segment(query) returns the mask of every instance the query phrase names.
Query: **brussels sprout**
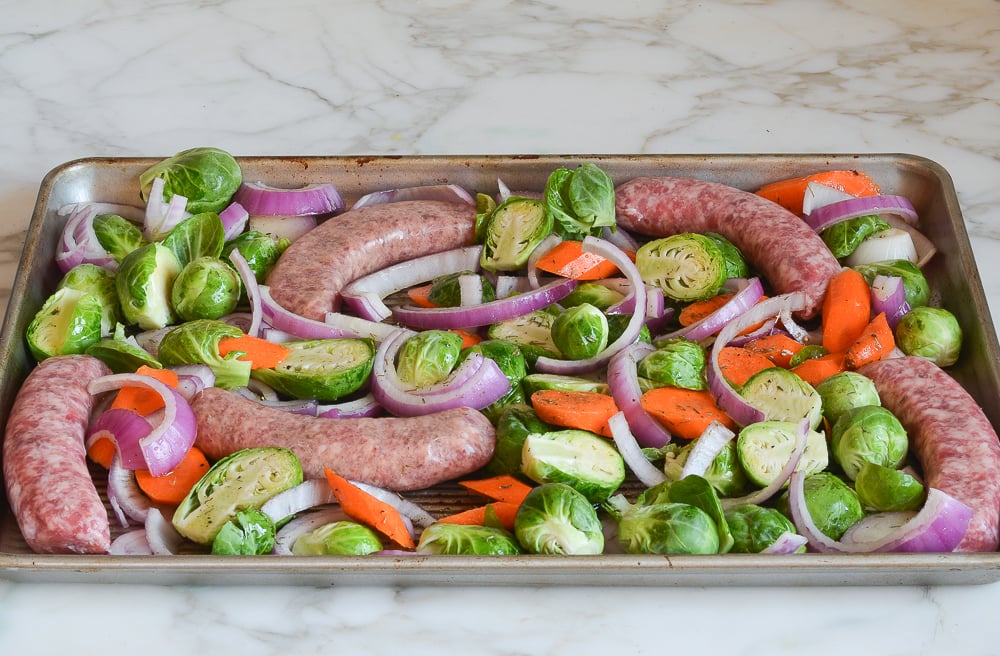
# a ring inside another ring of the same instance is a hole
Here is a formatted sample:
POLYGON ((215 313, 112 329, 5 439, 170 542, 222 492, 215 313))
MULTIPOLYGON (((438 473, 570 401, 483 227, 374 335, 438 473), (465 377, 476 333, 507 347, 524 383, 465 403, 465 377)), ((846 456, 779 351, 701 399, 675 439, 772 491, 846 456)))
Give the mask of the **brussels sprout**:
POLYGON ((119 263, 129 253, 144 245, 146 241, 140 228, 120 215, 112 214, 102 214, 94 218, 93 228, 100 245, 119 263))
POLYGON ((900 350, 907 354, 921 357, 929 360, 941 367, 947 367, 957 362, 961 351, 963 336, 962 330, 955 316, 946 309, 927 306, 913 308, 901 318, 895 328, 896 343, 900 350))
POLYGON ((552 339, 551 330, 556 316, 543 310, 538 310, 512 319, 493 324, 487 329, 487 334, 490 339, 501 339, 512 343, 519 347, 526 359, 527 364, 532 366, 539 356, 544 356, 554 358, 559 358, 560 354, 552 339))
MULTIPOLYGON (((842 480, 831 472, 823 471, 808 475, 803 481, 803 491, 806 507, 816 527, 829 538, 839 540, 848 529, 864 517, 864 511, 857 493, 842 480)), ((790 517, 788 506, 788 495, 787 490, 779 499, 776 506, 786 517, 790 517)))
POLYGON ((292 545, 291 550, 295 555, 346 555, 363 556, 383 550, 383 545, 380 538, 373 530, 366 526, 352 521, 344 520, 326 524, 304 534, 296 539, 292 545))
POLYGON ((220 257, 228 262, 232 251, 236 250, 243 256, 254 275, 258 283, 263 284, 271 270, 277 262, 283 252, 290 244, 290 240, 284 237, 278 238, 258 230, 247 230, 224 244, 220 257))
POLYGON ((881 404, 880 397, 872 380, 854 371, 843 371, 827 378, 820 383, 815 388, 822 398, 823 415, 832 426, 845 412, 861 406, 876 406, 881 404))
POLYGON ((116 274, 95 264, 84 263, 74 267, 67 272, 56 286, 57 290, 66 287, 94 295, 102 305, 102 316, 101 335, 110 335, 121 318, 121 311, 115 283, 116 274))
POLYGON ((606 315, 599 309, 587 302, 567 309, 556 317, 551 328, 552 341, 563 357, 572 360, 581 360, 594 357, 606 347, 608 342, 609 328, 606 315))
POLYGON ((718 233, 711 232, 707 232, 703 235, 709 238, 718 246, 724 257, 727 278, 747 278, 750 274, 749 267, 743 255, 733 243, 718 233))
POLYGON ((198 319, 218 319, 234 311, 240 299, 242 288, 241 279, 234 269, 220 259, 209 256, 203 256, 194 259, 182 268, 172 287, 171 300, 174 310, 182 320, 187 321, 198 319))
MULTIPOLYGON (((785 533, 796 533, 796 529, 790 520, 775 508, 768 508, 753 504, 741 504, 726 511, 725 516, 734 540, 731 553, 759 553, 768 548, 785 533)), ((796 553, 803 553, 807 550, 804 544, 796 553)))
POLYGON ((554 482, 565 483, 579 491, 592 503, 599 503, 607 499, 623 483, 625 476, 624 459, 610 441, 587 431, 569 429, 543 433, 531 433, 526 436, 522 451, 522 472, 533 481, 544 484, 554 482))
POLYGON ((396 368, 401 381, 416 388, 432 385, 445 379, 455 367, 461 352, 462 338, 454 332, 443 330, 426 330, 406 339, 399 352, 396 368))
POLYGON ((902 278, 906 300, 911 308, 921 307, 928 304, 930 297, 930 290, 928 282, 921 269, 915 264, 905 259, 897 259, 858 265, 851 268, 861 273, 870 286, 877 275, 893 276, 902 278))
POLYGON ((235 517, 238 511, 250 508, 259 509, 268 499, 303 482, 301 463, 292 451, 277 447, 258 447, 240 450, 217 461, 192 488, 177 507, 172 520, 174 528, 183 536, 200 544, 211 544, 226 522, 235 517))
POLYGON ((139 345, 135 338, 125 335, 124 326, 118 324, 112 337, 102 339, 85 350, 86 354, 93 356, 105 363, 113 373, 134 373, 141 365, 156 369, 162 368, 161 363, 151 354, 139 345))
POLYGON ((357 391, 365 384, 373 366, 375 350, 374 342, 367 338, 331 338, 323 339, 290 341, 283 344, 291 350, 281 363, 273 368, 262 368, 252 371, 251 376, 286 396, 299 399, 315 399, 321 402, 332 402, 357 391))
POLYGON ((614 185, 609 175, 593 163, 585 162, 575 170, 564 167, 557 168, 549 175, 543 194, 547 205, 555 220, 555 230, 562 238, 581 240, 588 235, 599 236, 603 227, 615 227, 614 185))
POLYGON ((481 193, 477 193, 476 198, 476 214, 474 230, 474 240, 476 244, 483 244, 486 237, 486 230, 488 223, 490 217, 497 206, 496 202, 493 197, 488 194, 481 193))
POLYGON ((583 495, 570 486, 559 483, 549 483, 533 488, 522 502, 515 516, 514 531, 519 543, 528 553, 567 555, 602 554, 604 547, 603 527, 595 509, 583 495))
MULTIPOLYGON (((753 483, 762 488, 772 483, 777 477, 793 454, 796 438, 797 422, 770 420, 751 424, 741 429, 736 438, 737 453, 741 465, 747 476, 753 483)), ((824 470, 829 463, 829 455, 825 434, 811 429, 807 434, 805 449, 795 470, 805 473, 812 473, 824 470)))
POLYGON ((163 201, 169 201, 174 194, 187 198, 187 211, 193 214, 204 212, 218 212, 224 208, 238 189, 242 181, 242 172, 238 163, 230 154, 220 149, 208 147, 199 147, 182 151, 154 165, 140 174, 141 198, 147 202, 153 180, 158 177, 164 180, 163 201))
POLYGON ((232 352, 223 357, 219 355, 219 342, 226 337, 239 337, 244 334, 239 328, 217 320, 201 319, 183 323, 167 331, 160 343, 157 354, 163 366, 170 366, 188 364, 206 364, 212 369, 216 376, 215 386, 226 389, 234 389, 246 386, 250 379, 251 362, 238 360, 239 353, 232 352))
POLYGON ((659 496, 659 502, 684 503, 698 508, 710 516, 715 523, 718 536, 718 553, 727 553, 733 545, 733 539, 728 526, 723 508, 716 490, 704 477, 691 474, 678 481, 666 482, 661 484, 663 489, 659 496))
POLYGON ((715 242, 706 236, 695 233, 682 233, 648 242, 638 249, 636 255, 636 265, 644 281, 662 289, 665 295, 677 301, 689 302, 706 299, 718 294, 727 278, 726 262, 721 250, 715 242))
POLYGON ((849 479, 853 481, 864 463, 868 462, 894 468, 901 466, 905 460, 908 452, 908 435, 899 420, 888 410, 881 406, 861 406, 844 413, 833 425, 831 433, 831 451, 834 458, 849 479))
POLYGON ((123 317, 128 323, 137 325, 144 330, 153 330, 165 327, 177 321, 170 300, 172 286, 181 269, 181 265, 172 251, 158 242, 153 242, 134 251, 125 257, 121 263, 116 276, 116 289, 123 317))
POLYGON ((480 263, 481 267, 488 271, 512 271, 524 267, 533 250, 552 232, 553 218, 543 201, 514 196, 501 203, 491 214, 487 226, 480 263))
POLYGON ((560 305, 566 308, 588 303, 602 310, 606 310, 624 299, 625 295, 599 283, 587 281, 582 281, 571 292, 560 301, 560 305))
POLYGON ((430 302, 439 307, 458 307, 462 305, 461 290, 459 281, 462 276, 475 276, 479 279, 483 302, 489 302, 495 300, 495 289, 487 278, 472 271, 463 271, 441 276, 433 280, 428 298, 430 302))
POLYGON ((694 390, 703 390, 707 388, 707 381, 705 375, 705 366, 706 362, 704 349, 697 343, 684 338, 675 338, 658 343, 658 348, 638 362, 637 371, 639 376, 655 382, 659 385, 677 387, 694 390))
POLYGON ((270 516, 255 508, 248 508, 237 511, 233 517, 224 523, 212 542, 211 552, 215 555, 262 555, 270 553, 275 545, 276 526, 270 516))
POLYGON ((507 341, 490 339, 482 341, 475 345, 462 350, 458 360, 458 365, 472 353, 479 353, 496 363, 510 383, 510 389, 503 397, 481 410, 492 422, 496 422, 505 408, 513 404, 524 404, 526 399, 522 386, 522 382, 527 373, 526 359, 520 349, 515 345, 507 341))
MULTIPOLYGON (((625 330, 633 315, 616 313, 614 314, 606 315, 608 326, 608 343, 610 344, 615 342, 625 330)), ((652 336, 648 326, 643 324, 640 329, 640 333, 636 342, 648 343, 652 343, 652 336)))
POLYGON ((553 426, 539 419, 533 408, 524 404, 515 404, 505 408, 496 423, 496 443, 492 459, 486 466, 486 470, 493 475, 507 474, 524 477, 522 470, 522 452, 525 440, 530 433, 544 433, 554 430, 553 426))
POLYGON ((530 398, 531 394, 539 390, 546 390, 550 389, 572 391, 585 391, 610 394, 610 388, 606 382, 597 381, 582 377, 556 374, 530 373, 523 378, 522 383, 525 397, 530 398))
POLYGON ((175 255, 182 268, 199 257, 220 258, 225 243, 224 228, 218 214, 212 213, 203 213, 188 217, 178 224, 162 239, 161 243, 172 251, 175 255))
MULTIPOLYGON (((719 495, 727 497, 737 496, 747 488, 747 478, 738 457, 735 440, 730 440, 723 447, 706 470, 703 476, 717 491, 719 495)), ((698 439, 696 439, 674 451, 670 451, 665 455, 664 472, 669 481, 679 481, 688 458, 698 439)))
POLYGON ((890 228, 889 224, 876 215, 858 217, 837 223, 827 228, 820 233, 821 237, 836 258, 841 259, 851 255, 863 241, 872 235, 890 228))
POLYGON ((633 505, 624 512, 618 522, 618 539, 624 551, 631 554, 697 554, 706 555, 719 553, 720 542, 716 524, 710 515, 700 508, 684 503, 666 502, 649 505, 633 505))
POLYGON ((764 413, 767 420, 796 422, 806 418, 809 422, 812 429, 818 427, 822 420, 822 398, 814 388, 792 371, 779 367, 771 367, 758 372, 749 378, 740 388, 739 394, 748 404, 764 413))
POLYGON ((65 287, 50 295, 28 325, 26 332, 26 339, 30 350, 36 360, 41 361, 52 356, 83 353, 91 346, 101 339, 103 307, 96 295, 65 287))
POLYGON ((854 482, 854 487, 863 507, 877 511, 898 512, 919 510, 923 506, 926 496, 926 490, 919 480, 905 471, 868 462, 861 465, 854 482))
POLYGON ((421 553, 453 555, 515 555, 523 553, 514 536, 504 529, 478 525, 464 525, 445 523, 434 523, 422 531, 416 550, 421 553))

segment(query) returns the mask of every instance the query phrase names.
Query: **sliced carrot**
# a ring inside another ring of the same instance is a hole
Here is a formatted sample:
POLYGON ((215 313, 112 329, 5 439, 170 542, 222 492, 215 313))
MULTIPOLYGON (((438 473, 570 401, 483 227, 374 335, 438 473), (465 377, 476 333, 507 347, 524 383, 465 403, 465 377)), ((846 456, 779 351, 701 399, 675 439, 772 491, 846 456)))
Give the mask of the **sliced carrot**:
POLYGON ((689 326, 703 319, 719 309, 733 297, 734 293, 726 293, 719 294, 708 299, 693 302, 682 308, 678 315, 678 322, 683 326, 689 326))
POLYGON ((459 481, 459 485, 494 500, 499 501, 520 504, 534 487, 510 475, 504 474, 488 478, 459 481))
POLYGON ((768 358, 774 365, 784 368, 789 368, 792 357, 805 346, 786 334, 776 333, 757 338, 745 344, 744 348, 768 358))
MULTIPOLYGON (((111 405, 111 408, 132 410, 144 416, 163 408, 165 403, 159 393, 146 387, 134 385, 121 387, 111 405)), ((179 381, 177 374, 171 369, 158 369, 143 365, 137 369, 135 373, 151 377, 171 387, 176 388, 179 381)))
POLYGON ((846 369, 846 352, 835 352, 806 360, 790 370, 795 373, 812 386, 816 386, 827 378, 846 369))
POLYGON ((338 502, 345 513, 356 521, 363 523, 380 532, 404 548, 415 548, 415 543, 399 511, 391 505, 368 493, 328 468, 323 468, 326 478, 338 502))
POLYGON ((725 377, 732 385, 741 386, 752 376, 760 371, 774 367, 774 363, 764 355, 739 346, 727 346, 719 349, 718 360, 720 369, 725 377))
POLYGON ((794 213, 801 215, 803 211, 803 201, 806 189, 810 181, 825 185, 855 196, 870 196, 880 194, 880 187, 870 176, 855 170, 835 170, 815 173, 810 175, 776 181, 765 185, 758 189, 756 194, 779 204, 785 207, 794 213))
POLYGON ((476 507, 438 519, 437 521, 443 523, 470 525, 486 525, 488 513, 492 511, 505 529, 513 530, 515 517, 521 504, 501 501, 497 501, 492 503, 476 507))
POLYGON ((169 473, 159 476, 152 476, 148 470, 139 470, 135 472, 136 481, 140 488, 149 498, 155 502, 175 505, 180 503, 192 488, 210 468, 210 464, 201 450, 196 447, 192 446, 178 465, 169 473))
POLYGON ((430 295, 433 285, 431 284, 427 284, 425 285, 411 288, 407 291, 407 295, 413 303, 419 307, 428 308, 434 308, 438 306, 430 300, 430 295))
POLYGON ((610 277, 618 273, 618 268, 611 262, 602 256, 594 253, 587 252, 582 249, 582 241, 564 240, 540 257, 536 264, 538 269, 558 276, 580 280, 594 280, 610 277))
POLYGON ((685 439, 694 439, 700 436, 714 420, 730 428, 735 428, 735 422, 722 410, 717 405, 710 391, 689 390, 675 387, 660 387, 645 392, 640 399, 641 406, 652 415, 675 436, 685 439))
POLYGON ((822 344, 830 353, 844 351, 859 338, 871 319, 871 290, 865 278, 856 270, 849 268, 844 268, 830 280, 823 303, 821 319, 822 329, 822 344))
POLYGON ((558 426, 589 431, 605 437, 613 436, 607 421, 619 411, 613 399, 610 395, 597 392, 560 390, 536 390, 530 397, 531 404, 540 420, 558 426))
POLYGON ((225 337, 220 340, 218 347, 220 356, 225 357, 233 352, 240 353, 236 358, 238 360, 251 362, 251 370, 274 368, 279 365, 291 352, 290 348, 280 343, 269 341, 265 339, 248 335, 244 335, 237 337, 225 337))
POLYGON ((115 441, 109 437, 99 437, 93 441, 87 451, 87 456, 94 462, 100 465, 106 469, 109 469, 116 450, 115 441))
POLYGON ((895 346, 894 334, 888 323, 884 312, 877 315, 867 326, 860 337, 848 348, 846 355, 846 366, 850 369, 856 369, 866 364, 884 359, 894 350, 895 346))
POLYGON ((481 342, 482 338, 478 335, 472 332, 462 329, 451 329, 450 331, 462 337, 462 341, 461 348, 467 348, 475 345, 481 342))

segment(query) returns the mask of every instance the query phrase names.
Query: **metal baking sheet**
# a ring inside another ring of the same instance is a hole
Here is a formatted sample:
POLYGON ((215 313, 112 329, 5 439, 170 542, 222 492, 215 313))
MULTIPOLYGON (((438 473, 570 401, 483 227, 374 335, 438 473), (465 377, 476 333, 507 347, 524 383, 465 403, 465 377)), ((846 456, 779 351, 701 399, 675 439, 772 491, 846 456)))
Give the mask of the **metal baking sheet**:
MULTIPOLYGON (((1000 580, 1000 554, 926 554, 657 556, 608 555, 569 557, 542 556, 282 557, 231 557, 188 555, 170 557, 38 555, 27 549, 5 497, 0 498, 0 578, 35 582, 115 582, 173 584, 428 585, 593 585, 664 586, 978 584, 1000 580)), ((349 204, 368 191, 432 183, 455 183, 473 191, 496 192, 498 178, 514 190, 540 190, 552 169, 591 160, 607 170, 616 183, 641 175, 691 176, 752 190, 767 182, 821 170, 846 168, 863 170, 879 181, 884 192, 908 197, 919 212, 922 230, 940 250, 925 271, 938 298, 965 299, 962 303, 950 304, 967 333, 963 356, 951 372, 976 398, 995 427, 1000 425, 1000 349, 951 178, 945 169, 924 157, 901 154, 612 155, 576 154, 505 156, 240 157, 245 179, 292 187, 318 181, 333 181, 349 204)), ((138 175, 158 158, 96 158, 71 161, 52 170, 42 182, 0 336, 0 422, 5 423, 17 390, 34 363, 21 335, 61 275, 52 258, 63 219, 55 211, 70 202, 103 201, 139 204, 138 175)), ((413 497, 430 509, 471 505, 457 486, 441 486, 413 497)))

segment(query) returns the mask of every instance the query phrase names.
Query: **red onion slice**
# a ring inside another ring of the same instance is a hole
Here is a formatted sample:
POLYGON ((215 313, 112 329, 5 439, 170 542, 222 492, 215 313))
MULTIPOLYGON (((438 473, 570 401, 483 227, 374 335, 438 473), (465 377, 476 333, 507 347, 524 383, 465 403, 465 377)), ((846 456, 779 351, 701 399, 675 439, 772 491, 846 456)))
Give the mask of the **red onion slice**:
POLYGON ((356 209, 368 206, 402 201, 419 200, 428 200, 461 203, 476 205, 476 200, 470 193, 460 186, 455 184, 440 184, 438 185, 426 185, 377 191, 364 195, 353 204, 351 209, 356 209))
POLYGON ((261 305, 260 288, 255 275, 245 258, 239 250, 234 248, 229 255, 229 259, 233 263, 247 293, 251 309, 251 321, 249 326, 245 331, 249 336, 259 337, 263 316, 263 311, 261 305))
POLYGON ((152 504, 139 487, 136 481, 134 472, 122 466, 120 454, 116 451, 112 458, 108 473, 107 490, 109 502, 123 528, 128 528, 132 522, 143 523, 152 504))
POLYGON ((160 239, 174 227, 190 215, 186 210, 187 198, 174 193, 169 202, 164 202, 163 195, 165 184, 162 178, 156 177, 152 182, 146 206, 143 227, 143 232, 147 239, 152 240, 160 239))
POLYGON ((645 456, 639 443, 629 428, 629 424, 624 412, 618 412, 608 420, 608 425, 611 430, 613 440, 626 464, 640 482, 649 487, 653 486, 666 480, 664 472, 653 465, 645 456))
POLYGON ((637 363, 656 348, 651 345, 637 342, 625 348, 612 358, 607 368, 607 381, 616 406, 626 417, 630 430, 641 446, 653 448, 660 448, 671 441, 672 437, 667 429, 641 406, 642 391, 640 387, 636 369, 637 363))
POLYGON ((354 400, 330 404, 322 404, 317 407, 317 416, 331 418, 346 418, 375 417, 383 414, 383 409, 375 399, 373 394, 369 393, 359 398, 354 400))
POLYGON ((883 216, 888 215, 898 216, 911 225, 916 225, 918 214, 908 199, 902 196, 888 195, 876 195, 843 200, 819 207, 815 207, 805 220, 810 227, 818 233, 837 223, 859 217, 873 215, 883 216))
POLYGON ((247 229, 257 231, 271 236, 276 239, 286 238, 289 242, 293 242, 316 227, 318 223, 317 217, 313 215, 287 216, 269 216, 251 215, 247 222, 247 229))
POLYGON ((157 507, 153 506, 149 510, 144 525, 148 542, 153 555, 164 556, 171 556, 181 554, 185 544, 185 538, 179 534, 168 519, 157 507))
POLYGON ((709 337, 719 331, 727 324, 744 313, 760 301, 764 295, 763 284, 759 278, 753 278, 739 283, 742 287, 725 304, 704 318, 690 325, 664 335, 656 337, 657 342, 680 337, 684 337, 693 341, 700 341, 709 337))
POLYGON ((766 502, 785 486, 794 474, 808 443, 808 436, 810 429, 808 420, 802 420, 797 426, 793 450, 788 460, 776 478, 768 485, 761 489, 740 497, 732 498, 724 498, 720 500, 724 509, 730 509, 745 504, 760 504, 766 502))
POLYGON ((718 421, 713 421, 702 433, 692 446, 681 472, 681 478, 691 475, 703 476, 724 447, 735 437, 735 433, 718 421))
POLYGON ((855 196, 836 188, 817 182, 808 183, 803 197, 802 210, 803 215, 808 216, 818 208, 838 202, 855 198, 855 196))
POLYGON ((881 313, 885 313, 886 319, 890 327, 894 330, 899 320, 911 309, 906 299, 902 278, 897 276, 887 276, 879 274, 873 280, 871 287, 872 313, 876 316, 881 313))
POLYGON ((336 503, 336 498, 328 482, 324 479, 307 479, 301 483, 272 497, 261 506, 260 510, 271 518, 275 523, 279 523, 289 517, 318 506, 336 503))
POLYGON ((328 524, 340 521, 352 521, 339 505, 313 511, 291 520, 276 533, 275 544, 272 553, 282 556, 290 556, 294 555, 292 548, 299 537, 328 524))
POLYGON ((241 204, 251 216, 298 216, 328 214, 343 209, 344 203, 340 194, 332 183, 321 183, 311 184, 295 189, 289 189, 272 187, 262 182, 248 182, 244 181, 234 195, 233 200, 241 204))
POLYGON ((111 544, 109 554, 116 556, 147 556, 154 555, 147 538, 145 529, 135 529, 119 535, 111 544))
POLYGON ((98 213, 95 205, 89 203, 78 206, 69 216, 63 228, 57 253, 54 258, 61 271, 65 273, 82 263, 91 263, 111 271, 117 271, 118 265, 114 258, 101 246, 93 227, 93 222, 98 213))
POLYGON ((804 536, 792 532, 786 531, 760 553, 765 554, 774 554, 783 555, 796 553, 802 547, 807 545, 808 541, 804 536))
POLYGON ((262 317, 272 327, 302 339, 322 339, 360 336, 356 333, 347 331, 328 323, 317 321, 292 313, 277 303, 271 296, 268 285, 260 285, 259 288, 262 317))
POLYGON ((218 214, 223 225, 224 231, 224 240, 229 241, 241 234, 245 229, 247 225, 249 217, 249 213, 239 202, 232 202, 218 214))
POLYGON ((526 274, 531 288, 538 288, 542 286, 537 267, 537 263, 541 257, 553 249, 563 241, 561 237, 555 233, 551 233, 540 242, 531 253, 526 263, 526 274))
POLYGON ((115 443, 121 466, 128 470, 146 469, 147 465, 140 444, 153 430, 153 426, 146 418, 134 411, 126 408, 109 408, 96 417, 87 428, 86 443, 88 448, 99 439, 110 438, 115 443))
POLYGON ((928 238, 913 225, 892 215, 883 217, 883 219, 893 227, 905 231, 909 234, 916 252, 916 265, 921 268, 925 266, 936 253, 937 249, 933 242, 928 238))

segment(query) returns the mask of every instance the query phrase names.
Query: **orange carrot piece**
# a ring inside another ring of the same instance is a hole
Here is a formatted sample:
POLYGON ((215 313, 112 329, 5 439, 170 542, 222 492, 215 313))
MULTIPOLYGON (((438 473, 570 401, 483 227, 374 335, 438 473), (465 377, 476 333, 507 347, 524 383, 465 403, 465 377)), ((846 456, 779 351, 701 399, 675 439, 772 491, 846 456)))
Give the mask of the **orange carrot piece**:
POLYGON ((812 386, 816 386, 827 378, 846 369, 846 352, 829 353, 819 357, 806 360, 790 370, 795 373, 812 386))
POLYGON ((693 302, 682 308, 678 315, 678 321, 681 326, 689 326, 703 319, 719 309, 733 297, 734 293, 726 293, 719 294, 708 299, 693 302))
POLYGON ((540 420, 558 426, 589 431, 605 437, 613 436, 607 421, 619 411, 613 399, 610 395, 597 392, 560 390, 536 390, 530 397, 531 404, 540 420))
POLYGON ((462 329, 451 329, 450 331, 462 337, 462 342, 461 347, 462 349, 474 346, 482 341, 482 338, 478 335, 470 331, 462 329))
POLYGON ((736 429, 735 422, 722 410, 717 405, 710 391, 689 390, 675 387, 660 387, 645 392, 640 399, 641 406, 652 415, 675 436, 688 440, 698 438, 713 421, 718 421, 729 428, 736 429))
POLYGON ((224 357, 233 352, 242 353, 235 358, 241 361, 250 361, 252 370, 272 368, 279 365, 288 355, 292 350, 280 343, 270 341, 249 335, 243 335, 238 337, 225 337, 220 340, 218 347, 220 356, 224 357))
MULTIPOLYGON (((132 410, 141 415, 145 416, 164 407, 163 400, 159 393, 146 387, 134 386, 123 386, 116 395, 110 408, 132 410)), ((143 365, 137 369, 135 373, 151 377, 171 387, 176 388, 179 382, 177 374, 173 371, 168 369, 158 369, 143 365)))
POLYGON ((853 170, 832 170, 799 177, 776 181, 765 185, 758 189, 756 194, 779 204, 785 207, 794 213, 801 215, 803 211, 803 201, 806 189, 810 181, 825 185, 855 196, 870 196, 880 194, 880 189, 877 183, 869 176, 861 172, 853 170))
POLYGON ((87 451, 87 455, 89 459, 107 469, 109 469, 116 450, 115 442, 109 437, 99 437, 93 441, 87 451))
POLYGON ((764 355, 739 346, 726 346, 719 350, 718 360, 720 369, 726 379, 734 386, 741 386, 752 376, 760 371, 774 367, 774 363, 764 355))
POLYGON ((618 273, 617 267, 603 256, 593 253, 583 251, 581 241, 569 240, 564 240, 540 257, 536 264, 538 269, 558 276, 580 280, 594 280, 610 277, 618 273))
POLYGON ((502 526, 508 530, 513 530, 515 517, 521 504, 499 501, 476 507, 438 519, 439 523, 444 523, 468 525, 485 525, 488 511, 492 509, 502 526))
POLYGON ((439 307, 429 299, 433 284, 427 284, 425 285, 411 288, 407 291, 407 295, 413 303, 419 307, 428 308, 434 308, 439 307))
POLYGON ((348 516, 377 530, 404 548, 415 548, 415 543, 399 511, 391 505, 382 501, 358 487, 328 468, 323 468, 326 478, 340 506, 348 516))
POLYGON ((857 340, 871 320, 871 290, 865 278, 854 269, 844 268, 830 280, 823 303, 821 320, 822 328, 822 345, 829 353, 844 351, 857 340))
POLYGON ((508 502, 519 505, 534 487, 510 475, 504 474, 488 478, 459 481, 459 485, 496 501, 508 502))
POLYGON ((768 358, 774 365, 784 368, 789 368, 792 357, 805 345, 782 333, 776 333, 757 338, 745 344, 744 348, 768 358))
POLYGON ((856 369, 866 364, 883 359, 889 355, 895 348, 894 334, 888 323, 884 312, 877 315, 867 326, 860 337, 848 348, 846 355, 846 366, 850 369, 856 369))
POLYGON ((140 488, 153 502, 175 505, 180 503, 192 488, 210 468, 210 464, 202 451, 196 447, 192 446, 178 465, 169 473, 159 476, 154 476, 147 470, 139 470, 135 472, 136 481, 140 488))

